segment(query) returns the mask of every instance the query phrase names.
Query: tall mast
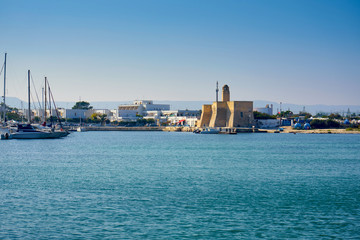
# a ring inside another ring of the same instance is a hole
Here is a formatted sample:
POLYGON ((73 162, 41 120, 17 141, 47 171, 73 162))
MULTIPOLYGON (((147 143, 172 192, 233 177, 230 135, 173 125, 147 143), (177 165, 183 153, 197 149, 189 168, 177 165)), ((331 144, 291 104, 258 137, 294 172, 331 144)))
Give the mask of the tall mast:
POLYGON ((30 125, 31 121, 31 109, 30 94, 30 70, 28 70, 28 122, 30 125))
POLYGON ((4 105, 3 108, 4 106, 3 118, 4 124, 6 121, 6 65, 7 53, 5 53, 4 69, 4 90, 3 101, 4 105))
POLYGON ((42 87, 41 104, 40 111, 42 107, 43 111, 43 112, 41 116, 41 121, 43 121, 45 115, 44 112, 45 111, 44 106, 44 87, 42 87))
POLYGON ((216 102, 218 102, 218 90, 219 92, 218 85, 218 80, 216 83, 216 102))
POLYGON ((46 109, 47 101, 47 77, 45 77, 45 92, 44 96, 45 94, 45 98, 44 113, 45 111, 44 117, 45 115, 45 119, 44 121, 46 125, 47 115, 47 107, 46 109))
POLYGON ((48 84, 47 83, 48 87, 49 101, 49 116, 51 120, 50 121, 52 125, 53 122, 52 111, 51 98, 51 94, 50 85, 48 84))

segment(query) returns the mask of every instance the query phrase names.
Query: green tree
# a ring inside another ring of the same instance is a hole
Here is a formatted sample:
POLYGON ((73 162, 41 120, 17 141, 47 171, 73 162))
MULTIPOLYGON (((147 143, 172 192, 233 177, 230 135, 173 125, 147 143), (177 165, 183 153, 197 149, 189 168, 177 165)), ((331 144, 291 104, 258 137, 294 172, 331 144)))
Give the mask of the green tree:
POLYGON ((282 112, 277 114, 278 117, 291 117, 293 114, 293 112, 289 110, 287 111, 282 111, 282 112))
POLYGON ((90 116, 90 120, 94 121, 92 122, 97 122, 97 123, 101 122, 103 124, 107 121, 107 117, 106 119, 107 115, 106 114, 94 113, 90 116))
POLYGON ((8 120, 21 121, 22 119, 21 120, 21 115, 15 112, 7 112, 6 115, 6 119, 8 120))
POLYGON ((340 128, 341 126, 339 122, 330 119, 326 120, 321 120, 315 119, 310 122, 310 124, 312 129, 319 129, 336 128, 340 128))
POLYGON ((253 112, 254 116, 254 119, 276 119, 276 116, 273 116, 268 114, 255 111, 253 112))
POLYGON ((93 113, 92 115, 91 113, 90 119, 91 121, 96 122, 100 122, 99 116, 101 115, 98 113, 93 113))
POLYGON ((343 119, 343 117, 338 113, 333 113, 328 116, 330 120, 331 119, 343 119))
POLYGON ((72 109, 83 109, 88 110, 93 108, 94 107, 90 106, 90 103, 85 101, 78 101, 80 102, 76 102, 74 106, 73 105, 72 109))
POLYGON ((40 117, 36 116, 35 116, 33 120, 35 123, 39 123, 41 121, 40 117))

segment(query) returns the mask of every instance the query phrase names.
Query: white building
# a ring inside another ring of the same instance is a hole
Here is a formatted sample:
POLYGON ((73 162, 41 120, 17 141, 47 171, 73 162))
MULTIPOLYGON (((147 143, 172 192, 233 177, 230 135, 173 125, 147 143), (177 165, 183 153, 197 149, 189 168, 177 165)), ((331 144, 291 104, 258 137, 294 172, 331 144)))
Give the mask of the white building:
POLYGON ((170 110, 170 105, 168 104, 154 104, 153 101, 149 100, 137 100, 132 103, 134 104, 124 105, 120 105, 115 113, 118 121, 125 120, 137 120, 139 115, 144 116, 145 116, 147 111, 157 111, 170 110))
POLYGON ((59 109, 60 114, 62 118, 69 119, 85 119, 91 116, 89 114, 88 111, 90 110, 80 109, 59 109))
MULTIPOLYGON (((45 114, 44 109, 31 109, 31 118, 34 119, 36 117, 40 117, 38 118, 43 119, 45 114)), ((51 112, 48 108, 46 111, 46 115, 48 119, 50 116, 57 117, 57 114, 55 109, 51 109, 51 112)), ((29 113, 28 109, 20 109, 18 112, 26 118, 28 118, 28 113, 29 113)), ((59 113, 60 117, 62 117, 61 114, 62 113, 59 113)))
POLYGON ((154 119, 159 121, 159 123, 166 123, 170 125, 187 125, 191 127, 195 127, 196 126, 196 122, 200 119, 201 115, 201 111, 199 110, 165 110, 163 111, 146 111, 146 115, 143 117, 146 119, 154 119))
POLYGON ((254 108, 253 111, 258 111, 256 112, 264 113, 269 115, 273 115, 273 105, 272 103, 270 108, 269 104, 268 104, 263 108, 254 108))
MULTIPOLYGON (((93 113, 102 114, 106 114, 109 119, 113 114, 110 110, 106 109, 87 109, 89 110, 83 109, 58 109, 58 110, 60 114, 61 118, 70 119, 79 119, 79 118, 83 119, 90 118, 93 113)), ((55 116, 56 116, 56 113, 51 113, 55 116)))

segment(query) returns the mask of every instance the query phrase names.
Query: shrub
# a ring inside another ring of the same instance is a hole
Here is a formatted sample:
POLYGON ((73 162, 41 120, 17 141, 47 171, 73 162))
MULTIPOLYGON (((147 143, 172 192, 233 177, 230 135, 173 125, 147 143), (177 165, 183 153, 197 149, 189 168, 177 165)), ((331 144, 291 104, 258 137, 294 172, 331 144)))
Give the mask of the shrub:
POLYGON ((336 121, 330 119, 326 120, 321 120, 315 119, 310 122, 311 128, 315 129, 319 129, 336 128, 340 128, 340 123, 336 121))
POLYGON ((253 112, 254 116, 254 119, 276 119, 276 117, 268 114, 255 111, 253 112))

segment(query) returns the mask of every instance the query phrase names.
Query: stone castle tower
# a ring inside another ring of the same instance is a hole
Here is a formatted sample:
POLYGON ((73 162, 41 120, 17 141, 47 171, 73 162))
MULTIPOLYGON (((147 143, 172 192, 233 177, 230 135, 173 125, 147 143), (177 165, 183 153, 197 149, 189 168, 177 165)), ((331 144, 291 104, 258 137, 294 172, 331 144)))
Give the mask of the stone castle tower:
POLYGON ((228 85, 224 85, 222 89, 222 100, 223 102, 227 102, 230 101, 230 92, 229 87, 228 85))
POLYGON ((198 127, 251 127, 253 122, 253 101, 230 101, 230 91, 228 85, 224 85, 222 89, 222 102, 215 101, 212 105, 203 105, 201 118, 198 122, 198 127))

